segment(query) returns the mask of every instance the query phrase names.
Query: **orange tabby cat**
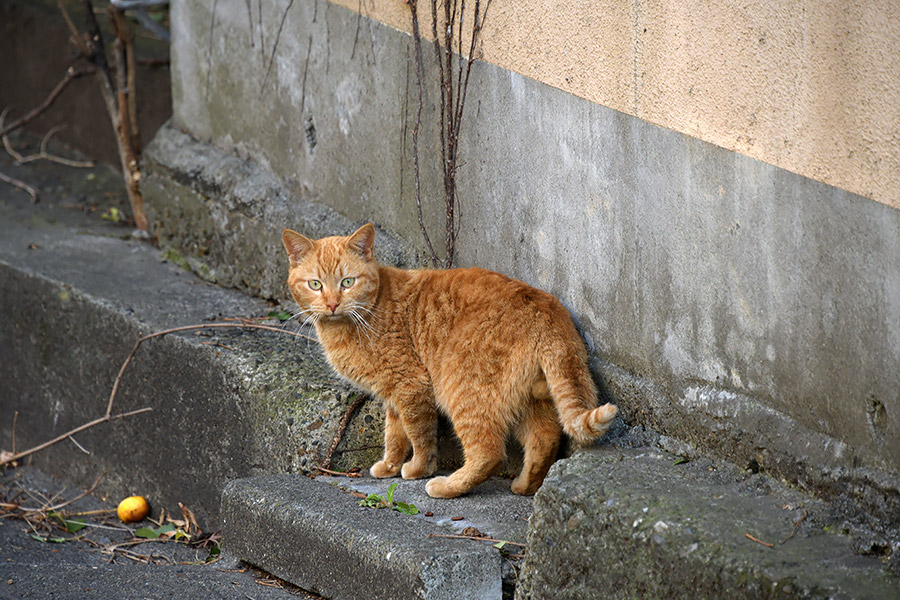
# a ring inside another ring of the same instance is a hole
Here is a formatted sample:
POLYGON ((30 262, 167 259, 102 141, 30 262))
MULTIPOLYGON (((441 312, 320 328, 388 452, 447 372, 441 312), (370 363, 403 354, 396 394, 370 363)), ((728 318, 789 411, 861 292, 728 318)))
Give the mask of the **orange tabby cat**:
POLYGON ((447 270, 404 270, 379 265, 373 258, 374 228, 369 223, 350 236, 312 240, 285 228, 282 238, 290 260, 289 289, 308 320, 313 322, 329 363, 341 375, 383 400, 386 412, 384 457, 369 470, 373 476, 413 479, 431 476, 436 468, 436 427, 438 411, 448 415, 464 450, 465 464, 449 476, 430 479, 425 490, 433 497, 449 498, 464 494, 487 479, 504 460, 506 438, 511 429, 524 448, 524 467, 510 487, 517 494, 535 494, 555 458, 562 431, 585 444, 604 434, 618 409, 609 403, 597 408, 597 395, 586 365, 586 350, 566 309, 553 296, 499 274, 476 268, 447 270))

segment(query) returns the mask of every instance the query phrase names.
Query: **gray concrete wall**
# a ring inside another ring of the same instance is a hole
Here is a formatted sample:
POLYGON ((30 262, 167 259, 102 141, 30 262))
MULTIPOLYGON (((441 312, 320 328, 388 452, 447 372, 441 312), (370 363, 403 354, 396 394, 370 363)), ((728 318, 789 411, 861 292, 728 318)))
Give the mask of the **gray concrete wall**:
MULTIPOLYGON (((494 66, 476 62, 468 94, 459 175, 462 210, 458 265, 475 264, 507 273, 560 296, 579 321, 596 360, 599 380, 630 420, 649 424, 696 447, 758 465, 835 495, 861 481, 855 499, 900 497, 900 211, 600 106, 494 66)), ((415 216, 411 137, 416 105, 412 39, 406 34, 324 1, 263 3, 182 1, 172 4, 174 126, 222 151, 252 160, 273 173, 298 208, 308 201, 325 204, 356 221, 373 220, 421 252, 424 246, 415 216)), ((442 238, 433 130, 435 97, 429 93, 423 115, 423 190, 433 237, 442 238)))

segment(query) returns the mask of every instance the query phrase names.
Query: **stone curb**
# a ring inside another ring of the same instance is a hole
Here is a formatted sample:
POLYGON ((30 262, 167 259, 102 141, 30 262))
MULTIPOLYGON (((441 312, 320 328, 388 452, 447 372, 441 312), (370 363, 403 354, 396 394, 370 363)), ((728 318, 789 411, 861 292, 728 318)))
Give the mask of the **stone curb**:
POLYGON ((428 537, 432 534, 448 534, 448 530, 421 517, 359 506, 358 498, 324 482, 296 476, 262 476, 230 482, 223 493, 224 538, 226 552, 304 588, 338 600, 359 598, 386 599, 426 598, 433 600, 465 598, 498 599, 502 597, 501 553, 489 545, 475 541, 428 537))
POLYGON ((674 456, 651 448, 633 449, 597 448, 556 463, 536 497, 528 539, 528 554, 516 595, 519 600, 591 598, 829 598, 883 599, 900 597, 900 578, 889 573, 880 556, 854 555, 851 536, 838 534, 828 506, 761 475, 753 475, 704 459, 683 463, 674 456))

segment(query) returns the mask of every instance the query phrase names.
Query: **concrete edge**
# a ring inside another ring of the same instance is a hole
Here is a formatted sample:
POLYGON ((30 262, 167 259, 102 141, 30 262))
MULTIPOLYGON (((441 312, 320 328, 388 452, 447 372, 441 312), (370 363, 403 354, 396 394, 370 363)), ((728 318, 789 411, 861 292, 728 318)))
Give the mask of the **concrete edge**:
POLYGON ((428 538, 429 534, 443 531, 419 519, 388 510, 377 510, 358 506, 358 499, 329 484, 297 476, 263 476, 229 482, 222 494, 224 525, 223 535, 228 553, 301 587, 335 599, 358 598, 362 592, 368 598, 425 598, 438 600, 459 598, 500 599, 502 592, 500 555, 493 547, 439 538, 428 538))
POLYGON ((619 404, 623 416, 628 422, 648 426, 666 434, 659 441, 665 448, 688 458, 709 454, 750 470, 764 472, 792 483, 830 502, 848 518, 859 521, 900 541, 900 476, 876 469, 856 466, 853 449, 839 440, 810 429, 787 415, 773 409, 745 394, 708 385, 686 384, 672 392, 677 398, 673 400, 655 381, 635 376, 612 364, 595 357, 592 366, 603 392, 619 404), (800 446, 806 452, 799 457, 793 452, 800 446), (759 427, 761 421, 768 422, 768 427, 759 427))

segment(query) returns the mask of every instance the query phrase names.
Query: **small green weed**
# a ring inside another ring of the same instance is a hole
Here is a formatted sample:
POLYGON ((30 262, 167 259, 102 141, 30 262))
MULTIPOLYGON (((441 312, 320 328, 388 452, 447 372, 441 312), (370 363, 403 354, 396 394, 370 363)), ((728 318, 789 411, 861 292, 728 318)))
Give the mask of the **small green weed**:
POLYGON ((418 508, 414 505, 394 500, 394 493, 398 483, 392 483, 384 496, 371 493, 364 499, 359 501, 359 505, 377 509, 386 508, 396 510, 404 514, 415 515, 419 513, 418 508))

